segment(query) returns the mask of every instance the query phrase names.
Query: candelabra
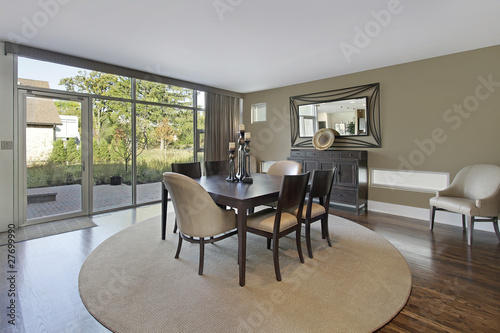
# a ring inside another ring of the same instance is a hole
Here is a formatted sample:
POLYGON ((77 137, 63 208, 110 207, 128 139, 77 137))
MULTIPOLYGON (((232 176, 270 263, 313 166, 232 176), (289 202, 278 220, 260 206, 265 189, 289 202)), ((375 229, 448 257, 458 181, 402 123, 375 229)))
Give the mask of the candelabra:
POLYGON ((245 144, 245 140, 244 138, 245 134, 244 125, 240 125, 238 144, 238 168, 237 172, 236 177, 239 181, 241 181, 245 174, 245 150, 244 148, 245 144))
POLYGON ((245 142, 244 153, 245 151, 244 157, 244 161, 243 176, 240 180, 244 183, 253 183, 253 179, 250 174, 250 169, 251 171, 250 164, 250 145, 249 147, 250 141, 250 134, 249 131, 245 137, 245 142))
POLYGON ((236 182, 239 180, 236 178, 235 163, 234 159, 235 157, 235 149, 234 147, 230 147, 229 150, 229 174, 227 178, 226 177, 226 181, 231 182, 236 182))

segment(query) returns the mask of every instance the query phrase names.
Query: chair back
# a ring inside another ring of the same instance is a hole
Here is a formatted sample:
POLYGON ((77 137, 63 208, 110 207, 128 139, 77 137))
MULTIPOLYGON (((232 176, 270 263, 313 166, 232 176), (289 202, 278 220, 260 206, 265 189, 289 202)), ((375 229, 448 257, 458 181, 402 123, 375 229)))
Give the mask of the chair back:
POLYGON ((214 234, 214 230, 217 226, 214 222, 220 214, 221 209, 217 206, 211 197, 205 189, 195 181, 189 177, 181 174, 166 171, 163 175, 163 181, 169 192, 174 208, 176 216, 178 229, 185 235, 196 237, 204 237, 208 235, 214 234))
POLYGON ((488 164, 478 164, 465 167, 459 171, 450 185, 456 187, 461 193, 460 194, 469 199, 477 200, 488 197, 500 190, 500 166, 488 164))
POLYGON ((308 204, 312 202, 312 198, 320 198, 322 201, 329 202, 332 188, 334 175, 336 168, 331 169, 319 170, 314 170, 312 175, 311 188, 309 192, 309 197, 308 204))
POLYGON ((302 207, 304 203, 306 193, 310 174, 308 171, 307 173, 298 175, 284 175, 281 186, 276 212, 276 216, 280 216, 283 211, 290 212, 298 217, 302 217, 302 207))
POLYGON ((204 162, 205 168, 205 174, 206 176, 217 175, 227 175, 229 169, 228 164, 229 166, 229 161, 227 160, 223 160, 221 161, 206 161, 204 162))
POLYGON ((290 160, 287 160, 283 161, 279 161, 275 163, 270 166, 266 174, 282 176, 287 175, 296 175, 300 174, 302 170, 302 166, 300 162, 290 160))
POLYGON ((202 175, 201 170, 201 166, 200 162, 191 162, 189 163, 172 163, 171 167, 173 172, 182 174, 191 178, 200 178, 202 175))

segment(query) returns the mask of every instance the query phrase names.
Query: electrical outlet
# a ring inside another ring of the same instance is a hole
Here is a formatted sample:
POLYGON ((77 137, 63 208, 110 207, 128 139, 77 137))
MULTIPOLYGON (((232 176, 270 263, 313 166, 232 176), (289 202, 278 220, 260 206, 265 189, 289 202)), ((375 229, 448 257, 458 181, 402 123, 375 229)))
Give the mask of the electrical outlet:
POLYGON ((1 141, 1 150, 13 150, 13 141, 1 141))

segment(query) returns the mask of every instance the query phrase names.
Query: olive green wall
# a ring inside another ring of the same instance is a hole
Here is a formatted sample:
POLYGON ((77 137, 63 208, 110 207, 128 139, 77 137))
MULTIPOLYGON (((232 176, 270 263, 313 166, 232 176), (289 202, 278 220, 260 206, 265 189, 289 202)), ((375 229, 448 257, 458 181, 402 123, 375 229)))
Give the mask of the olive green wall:
MULTIPOLYGON (((477 163, 490 163, 500 165, 500 46, 486 48, 414 62, 258 92, 246 94, 244 100, 243 118, 248 131, 252 132, 252 151, 258 160, 277 160, 286 159, 290 150, 289 96, 299 95, 379 82, 380 86, 382 148, 368 149, 368 168, 394 169, 407 169, 427 171, 450 172, 450 182, 457 172, 465 165, 477 163), (267 102, 267 122, 251 124, 251 104, 267 102)), ((428 208, 428 200, 434 194, 369 187, 369 200, 374 201, 423 208, 428 208)))

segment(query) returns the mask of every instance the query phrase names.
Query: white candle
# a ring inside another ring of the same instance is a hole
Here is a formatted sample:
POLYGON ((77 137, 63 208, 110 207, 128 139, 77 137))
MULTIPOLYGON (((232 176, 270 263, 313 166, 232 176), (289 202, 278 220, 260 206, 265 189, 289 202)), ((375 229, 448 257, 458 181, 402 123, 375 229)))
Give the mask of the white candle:
POLYGON ((239 127, 239 131, 245 131, 245 125, 244 124, 240 124, 239 127))
POLYGON ((235 148, 235 142, 229 142, 229 147, 230 151, 231 149, 234 150, 235 148))
POLYGON ((245 141, 250 141, 251 137, 251 133, 249 132, 245 132, 245 133, 244 137, 245 141))

